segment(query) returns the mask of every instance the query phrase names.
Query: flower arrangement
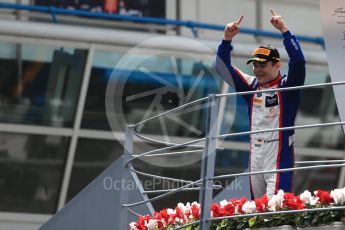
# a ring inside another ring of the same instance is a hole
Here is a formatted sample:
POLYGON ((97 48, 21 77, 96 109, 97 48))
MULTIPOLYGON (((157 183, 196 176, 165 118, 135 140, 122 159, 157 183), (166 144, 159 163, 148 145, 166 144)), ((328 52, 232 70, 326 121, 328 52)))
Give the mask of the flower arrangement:
MULTIPOLYGON (((344 224, 345 213, 345 209, 333 210, 327 210, 308 212, 288 213, 265 215, 240 216, 244 214, 250 214, 292 210, 300 210, 336 207, 345 205, 345 186, 344 188, 332 190, 331 192, 318 190, 313 193, 306 191, 299 195, 295 195, 281 190, 270 199, 265 195, 252 201, 245 198, 237 199, 235 198, 228 201, 224 200, 219 203, 213 203, 211 206, 211 217, 215 218, 220 217, 232 217, 212 221, 211 228, 215 230, 230 229, 239 229, 265 227, 271 227, 283 225, 290 225, 296 227, 316 226, 320 224, 325 224, 342 220, 344 224)), ((153 216, 148 215, 139 217, 138 221, 130 223, 129 230, 169 230, 200 220, 200 204, 195 202, 185 204, 179 203, 175 209, 164 209, 158 212, 155 212, 153 216)), ((199 229, 198 223, 184 228, 186 230, 199 229)))

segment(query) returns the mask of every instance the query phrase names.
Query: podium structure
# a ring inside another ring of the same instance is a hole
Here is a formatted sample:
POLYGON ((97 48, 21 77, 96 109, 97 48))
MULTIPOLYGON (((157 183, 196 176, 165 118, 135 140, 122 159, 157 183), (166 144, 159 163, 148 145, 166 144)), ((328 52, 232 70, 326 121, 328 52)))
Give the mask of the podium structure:
MULTIPOLYGON (((136 174, 123 168, 123 159, 120 158, 111 165, 100 175, 70 201, 45 224, 39 229, 44 230, 75 230, 79 229, 88 230, 107 230, 112 229, 117 230, 119 226, 121 210, 121 192, 126 194, 128 196, 128 200, 135 202, 149 199, 144 193, 143 188, 136 174), (127 187, 127 184, 132 185, 127 187)), ((139 205, 130 210, 126 218, 128 223, 138 219, 137 214, 145 215, 149 215, 153 214, 153 208, 150 202, 145 204, 139 205)))

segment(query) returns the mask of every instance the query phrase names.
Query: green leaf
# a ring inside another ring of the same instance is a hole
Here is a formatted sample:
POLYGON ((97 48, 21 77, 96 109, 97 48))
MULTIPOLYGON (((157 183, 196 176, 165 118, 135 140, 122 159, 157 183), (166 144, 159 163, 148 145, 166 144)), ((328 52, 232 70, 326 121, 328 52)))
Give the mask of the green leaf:
POLYGON ((251 217, 253 218, 250 218, 248 222, 249 226, 249 227, 253 227, 255 225, 256 221, 256 217, 251 217))
POLYGON ((221 221, 220 227, 225 227, 229 224, 227 223, 228 221, 227 220, 222 220, 222 223, 221 221))

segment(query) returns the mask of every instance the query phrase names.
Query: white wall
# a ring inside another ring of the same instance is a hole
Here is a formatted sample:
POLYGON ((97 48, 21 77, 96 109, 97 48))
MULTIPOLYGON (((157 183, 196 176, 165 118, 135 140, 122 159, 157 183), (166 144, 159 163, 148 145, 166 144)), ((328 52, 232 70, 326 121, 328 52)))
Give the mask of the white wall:
MULTIPOLYGON (((261 1, 262 5, 261 17, 263 30, 272 31, 276 32, 269 22, 270 14, 270 8, 274 9, 279 13, 283 15, 286 22, 293 32, 296 34, 311 36, 322 36, 319 7, 319 0, 211 0, 180 0, 181 4, 180 11, 181 20, 189 20, 221 25, 225 25, 227 23, 237 19, 240 15, 244 15, 244 19, 242 22, 242 26, 248 28, 255 29, 257 23, 256 16, 257 12, 256 4, 261 1)), ((218 39, 222 37, 222 32, 220 30, 219 32, 210 30, 200 30, 199 35, 204 38, 218 39)), ((176 0, 167 0, 167 17, 175 19, 176 11, 176 0)), ((193 36, 193 35, 190 29, 183 29, 182 34, 186 36, 193 36)), ((247 36, 242 36, 241 40, 250 42, 253 41, 251 37, 247 36)))

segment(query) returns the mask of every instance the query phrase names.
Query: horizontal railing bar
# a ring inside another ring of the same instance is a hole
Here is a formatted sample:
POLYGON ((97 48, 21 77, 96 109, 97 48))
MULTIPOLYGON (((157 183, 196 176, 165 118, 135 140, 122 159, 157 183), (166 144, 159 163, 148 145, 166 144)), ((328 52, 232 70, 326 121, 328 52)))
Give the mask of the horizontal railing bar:
MULTIPOLYGON (((146 137, 143 135, 135 131, 134 134, 141 139, 142 139, 149 142, 160 144, 168 146, 175 146, 179 144, 177 143, 166 142, 158 140, 157 140, 150 138, 146 137)), ((196 148, 202 148, 203 150, 204 146, 202 145, 188 145, 185 147, 196 148)), ((216 150, 224 150, 224 148, 220 147, 216 147, 216 150)))
POLYGON ((187 142, 173 146, 169 146, 164 148, 154 150, 142 153, 133 157, 126 162, 125 165, 126 166, 131 162, 136 159, 144 156, 147 155, 162 151, 176 148, 183 147, 188 146, 186 145, 192 144, 205 140, 205 138, 200 138, 202 139, 199 139, 187 142))
POLYGON ((261 93, 272 92, 290 91, 302 89, 313 88, 328 86, 342 85, 345 84, 345 81, 336 81, 338 82, 333 82, 314 84, 306 85, 289 87, 283 88, 279 88, 260 90, 256 90, 240 92, 229 93, 221 94, 216 94, 217 97, 224 97, 237 96, 242 95, 240 96, 247 95, 255 94, 259 92, 261 93))
POLYGON ((243 176, 253 175, 270 173, 285 172, 294 171, 298 171, 310 169, 330 168, 343 167, 345 167, 345 164, 333 164, 329 165, 322 165, 298 167, 281 169, 273 170, 266 170, 262 171, 248 172, 232 174, 221 175, 209 178, 208 179, 208 180, 223 179, 232 177, 243 176))
MULTIPOLYGON (((166 142, 146 137, 143 135, 135 131, 134 134, 141 139, 145 140, 146 141, 155 143, 169 146, 175 146, 179 144, 176 143, 166 142)), ((190 145, 185 147, 198 148, 204 148, 204 146, 202 145, 190 145)))
MULTIPOLYGON (((174 190, 172 189, 164 189, 160 190, 156 190, 148 191, 144 191, 145 194, 149 194, 162 193, 168 192, 174 190)), ((196 191, 200 190, 200 187, 195 187, 197 188, 185 188, 181 190, 181 192, 185 192, 196 191)))
POLYGON ((333 122, 329 123, 324 123, 308 125, 293 126, 278 128, 267 129, 250 131, 241 132, 218 135, 213 138, 223 138, 236 136, 240 136, 253 134, 269 132, 274 132, 292 130, 299 129, 303 129, 319 127, 335 126, 340 125, 345 125, 345 122, 333 122))
POLYGON ((196 184, 200 183, 202 180, 200 179, 198 180, 193 182, 186 185, 180 187, 171 191, 158 196, 154 197, 150 199, 145 200, 134 203, 128 204, 123 204, 123 207, 128 207, 135 206, 146 203, 161 199, 165 197, 169 196, 180 191, 193 185, 196 184))
POLYGON ((137 174, 149 177, 160 179, 174 181, 184 183, 191 183, 194 181, 190 181, 181 179, 166 177, 156 175, 143 172, 137 170, 133 168, 130 168, 130 170, 137 174))
MULTIPOLYGON (((173 191, 175 189, 162 189, 160 190, 144 191, 144 193, 149 194, 161 193, 173 191)), ((182 192, 188 192, 199 191, 200 189, 200 187, 195 187, 197 188, 185 188, 180 191, 182 192)), ((213 189, 223 189, 218 187, 216 188, 213 189)))
MULTIPOLYGON (((203 152, 203 150, 188 150, 188 151, 172 152, 161 153, 157 154, 146 155, 143 157, 156 157, 167 156, 180 155, 186 153, 201 152, 203 152)), ((140 156, 138 155, 132 155, 135 156, 140 156)))
MULTIPOLYGON (((154 178, 159 179, 174 181, 182 183, 191 183, 194 181, 191 181, 180 179, 168 177, 165 177, 152 174, 142 172, 137 170, 133 168, 130 168, 131 171, 140 175, 141 175, 154 178)), ((224 188, 220 185, 213 185, 213 188, 218 189, 224 188)), ((168 191, 170 191, 169 189, 168 191)))
POLYGON ((141 121, 135 124, 131 124, 130 127, 136 127, 141 124, 165 115, 182 109, 186 107, 190 106, 199 102, 207 101, 208 97, 204 97, 188 103, 182 105, 172 109, 159 114, 154 116, 141 121))
POLYGON ((319 160, 315 161, 296 161, 295 164, 312 164, 327 163, 340 163, 345 162, 345 160, 319 160))

